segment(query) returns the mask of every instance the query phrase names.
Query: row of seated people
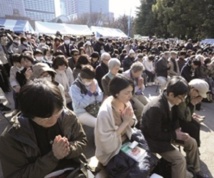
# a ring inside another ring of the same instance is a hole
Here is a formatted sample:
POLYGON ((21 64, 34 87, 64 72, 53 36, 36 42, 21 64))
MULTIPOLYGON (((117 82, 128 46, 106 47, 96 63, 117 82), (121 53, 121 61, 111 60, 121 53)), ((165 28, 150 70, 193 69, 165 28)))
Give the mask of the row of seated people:
MULTIPOLYGON (((151 170, 154 165, 151 161, 153 157, 151 152, 158 153, 168 161, 172 163, 172 177, 191 177, 191 174, 186 174, 186 162, 183 156, 171 147, 172 141, 181 141, 187 153, 187 164, 193 167, 194 171, 198 177, 202 177, 200 170, 198 150, 199 142, 195 136, 195 130, 192 134, 188 128, 196 123, 192 119, 193 110, 191 107, 200 102, 209 90, 208 84, 203 80, 199 79, 195 79, 187 83, 186 80, 180 77, 173 77, 168 84, 165 91, 156 99, 152 101, 148 101, 143 93, 144 86, 142 76, 143 68, 141 63, 137 62, 132 65, 130 69, 121 75, 116 74, 121 63, 116 59, 112 59, 108 62, 110 71, 107 75, 110 79, 108 84, 103 86, 108 88, 104 98, 102 92, 95 78, 95 72, 92 66, 88 65, 82 67, 77 77, 70 87, 69 93, 72 99, 73 112, 66 108, 62 90, 60 90, 59 84, 54 81, 54 77, 55 71, 47 65, 43 63, 38 63, 33 66, 32 70, 35 81, 30 80, 22 87, 18 96, 18 100, 21 113, 12 118, 12 122, 4 132, 1 137, 0 156, 5 177, 43 177, 51 172, 68 167, 78 168, 83 159, 81 154, 87 143, 85 134, 80 123, 95 128, 95 134, 96 156, 106 169, 109 177, 145 177, 149 175, 151 170), (140 146, 146 151, 148 156, 144 158, 142 162, 137 162, 125 155, 121 151, 121 146, 130 141, 137 141, 140 146), (182 124, 189 124, 186 132, 183 128, 182 124), (141 131, 135 131, 136 122, 141 123, 137 126, 141 131), (137 107, 137 100, 143 107, 137 107), (102 106, 97 110, 97 104, 102 106), (173 159, 176 155, 179 159, 173 159), (174 109, 176 113, 174 118, 174 109), (126 166, 121 169, 122 165, 126 166), (146 103, 142 102, 146 99, 146 103), (138 117, 136 113, 140 113, 138 117), (126 168, 130 168, 128 172, 126 168), (184 102, 185 105, 181 107, 184 102)), ((102 83, 105 83, 106 78, 104 75, 102 83)), ((199 135, 200 130, 200 126, 197 130, 199 135)))

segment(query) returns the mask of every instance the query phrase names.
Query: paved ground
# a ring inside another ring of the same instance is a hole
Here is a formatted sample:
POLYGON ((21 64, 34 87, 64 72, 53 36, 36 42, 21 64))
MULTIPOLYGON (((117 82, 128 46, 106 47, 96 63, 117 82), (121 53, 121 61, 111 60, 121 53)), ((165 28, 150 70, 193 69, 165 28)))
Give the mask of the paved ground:
MULTIPOLYGON (((202 110, 198 113, 206 116, 206 118, 204 122, 201 126, 201 141, 202 143, 200 149, 201 157, 200 155, 201 161, 201 167, 203 172, 207 174, 209 178, 213 178, 214 174, 214 162, 212 158, 213 155, 214 157, 214 148, 213 150, 214 144, 214 103, 203 103, 202 106, 202 110)), ((89 144, 86 150, 86 154, 88 158, 92 157, 94 154, 94 152, 93 129, 85 127, 85 129, 88 135, 89 143, 89 144)), ((145 89, 145 93, 148 97, 151 96, 157 95, 156 91, 156 87, 148 87, 145 89)), ((7 123, 6 119, 1 115, 0 116, 0 133, 2 132, 5 127, 7 123)), ((13 107, 12 96, 10 92, 7 96, 9 100, 10 106, 13 107)), ((0 169, 0 178, 3 178, 2 172, 0 169)))

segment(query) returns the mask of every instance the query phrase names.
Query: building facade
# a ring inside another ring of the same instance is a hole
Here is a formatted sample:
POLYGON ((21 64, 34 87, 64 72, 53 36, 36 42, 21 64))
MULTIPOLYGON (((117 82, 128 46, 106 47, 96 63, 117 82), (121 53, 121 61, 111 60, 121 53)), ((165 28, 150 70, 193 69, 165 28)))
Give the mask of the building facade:
POLYGON ((48 21, 54 19, 56 15, 55 14, 55 0, 24 0, 24 4, 26 16, 32 19, 33 20, 39 20, 48 21))
POLYGON ((22 0, 0 0, 0 17, 11 16, 25 16, 26 14, 25 15, 24 1, 22 0))
POLYGON ((108 14, 109 12, 109 0, 90 0, 90 12, 93 13, 97 13, 108 14))

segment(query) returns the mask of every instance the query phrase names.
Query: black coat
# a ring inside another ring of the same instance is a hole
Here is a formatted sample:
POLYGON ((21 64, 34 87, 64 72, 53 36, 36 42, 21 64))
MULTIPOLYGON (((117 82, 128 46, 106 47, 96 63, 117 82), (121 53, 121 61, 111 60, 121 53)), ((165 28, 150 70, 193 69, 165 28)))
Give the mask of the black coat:
POLYGON ((100 65, 97 66, 96 71, 96 79, 98 82, 98 84, 102 91, 103 91, 102 84, 101 85, 101 80, 104 75, 108 73, 108 66, 102 62, 101 61, 100 65))
POLYGON ((166 77, 167 79, 168 71, 169 67, 167 65, 168 61, 164 58, 161 58, 157 61, 156 66, 156 70, 157 76, 159 76, 166 77))
POLYGON ((174 148, 171 144, 171 141, 176 139, 176 136, 175 129, 179 128, 179 123, 176 117, 175 118, 176 112, 176 106, 172 107, 171 116, 170 115, 169 107, 166 96, 162 94, 147 104, 144 109, 142 119, 142 131, 149 146, 151 151, 157 153, 161 153, 174 150, 174 148))

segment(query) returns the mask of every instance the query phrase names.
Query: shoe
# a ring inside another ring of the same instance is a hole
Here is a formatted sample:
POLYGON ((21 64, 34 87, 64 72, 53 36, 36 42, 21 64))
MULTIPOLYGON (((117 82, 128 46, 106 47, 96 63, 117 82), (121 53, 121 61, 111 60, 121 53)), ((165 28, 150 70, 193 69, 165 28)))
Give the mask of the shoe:
POLYGON ((11 108, 8 107, 2 104, 0 104, 0 110, 3 111, 11 111, 11 108))
POLYGON ((198 178, 209 178, 208 175, 205 174, 200 171, 196 173, 195 172, 195 177, 198 178))

